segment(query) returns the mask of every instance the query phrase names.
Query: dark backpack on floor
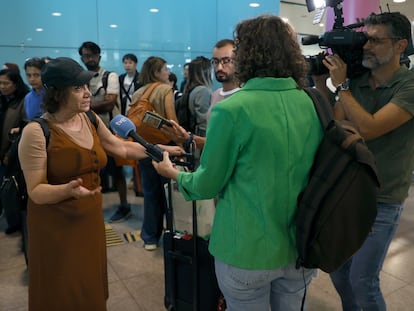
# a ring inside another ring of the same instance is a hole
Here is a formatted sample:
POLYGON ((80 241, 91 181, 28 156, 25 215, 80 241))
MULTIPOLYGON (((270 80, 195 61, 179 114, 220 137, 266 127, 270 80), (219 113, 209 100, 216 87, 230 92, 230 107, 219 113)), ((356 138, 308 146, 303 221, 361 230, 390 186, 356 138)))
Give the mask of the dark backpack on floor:
POLYGON ((298 198, 298 206, 296 216, 296 240, 299 257, 297 261, 297 268, 318 268, 328 273, 333 272, 346 262, 360 248, 367 237, 375 220, 377 212, 377 204, 376 197, 379 185, 376 169, 375 158, 356 129, 350 122, 333 120, 332 110, 316 89, 307 89, 305 90, 312 99, 324 129, 324 136, 317 151, 311 171, 308 184, 298 198))

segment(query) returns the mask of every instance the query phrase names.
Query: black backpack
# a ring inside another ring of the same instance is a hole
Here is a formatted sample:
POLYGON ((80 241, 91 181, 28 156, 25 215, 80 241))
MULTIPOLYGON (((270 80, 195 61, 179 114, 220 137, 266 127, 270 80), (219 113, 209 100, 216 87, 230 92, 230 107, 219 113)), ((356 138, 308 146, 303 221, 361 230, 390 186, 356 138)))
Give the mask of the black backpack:
POLYGON ((193 133, 195 132, 195 127, 196 121, 189 108, 189 100, 190 94, 193 89, 193 88, 189 90, 186 90, 175 102, 175 109, 177 117, 178 123, 185 129, 193 133))
POLYGON ((333 272, 344 264, 360 248, 367 237, 375 220, 377 212, 376 198, 379 187, 379 182, 376 170, 375 158, 356 129, 350 122, 333 120, 332 110, 316 89, 305 89, 312 99, 324 129, 324 136, 317 151, 311 171, 308 184, 298 198, 298 205, 296 215, 296 242, 299 256, 295 267, 318 268, 328 273, 333 272))

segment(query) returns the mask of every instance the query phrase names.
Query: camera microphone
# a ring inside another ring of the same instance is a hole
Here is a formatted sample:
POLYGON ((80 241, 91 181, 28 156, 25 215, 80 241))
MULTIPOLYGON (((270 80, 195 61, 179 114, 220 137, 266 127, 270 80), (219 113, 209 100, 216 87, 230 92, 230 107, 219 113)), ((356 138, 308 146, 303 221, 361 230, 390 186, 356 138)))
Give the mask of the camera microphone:
POLYGON ((159 162, 163 160, 163 150, 156 145, 149 143, 136 133, 136 127, 132 121, 126 117, 120 114, 114 117, 110 122, 110 126, 115 133, 122 138, 126 139, 130 137, 136 142, 137 142, 146 148, 145 153, 155 161, 159 162))
POLYGON ((302 46, 303 45, 311 45, 319 43, 320 39, 319 36, 313 35, 309 35, 307 36, 303 36, 301 39, 302 46))

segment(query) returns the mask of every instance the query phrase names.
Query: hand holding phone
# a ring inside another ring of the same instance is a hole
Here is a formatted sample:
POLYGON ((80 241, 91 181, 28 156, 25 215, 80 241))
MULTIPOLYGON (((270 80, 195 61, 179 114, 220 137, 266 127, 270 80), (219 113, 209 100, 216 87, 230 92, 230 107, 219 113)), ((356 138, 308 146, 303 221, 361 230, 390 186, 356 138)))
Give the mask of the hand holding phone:
POLYGON ((169 120, 166 119, 156 113, 152 111, 148 110, 149 111, 146 111, 142 120, 145 123, 155 128, 159 129, 164 125, 166 125, 172 127, 172 125, 169 120))

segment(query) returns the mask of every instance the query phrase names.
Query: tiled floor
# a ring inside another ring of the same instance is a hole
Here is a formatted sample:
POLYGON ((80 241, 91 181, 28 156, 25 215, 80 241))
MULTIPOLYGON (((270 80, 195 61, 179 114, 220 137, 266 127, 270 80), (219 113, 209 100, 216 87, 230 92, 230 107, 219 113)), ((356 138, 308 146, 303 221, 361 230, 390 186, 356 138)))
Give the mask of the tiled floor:
MULTIPOLYGON (((161 248, 153 252, 144 251, 142 240, 131 243, 108 247, 108 268, 110 292, 110 297, 107 304, 109 311, 160 311, 165 310, 163 303, 164 292, 163 265, 163 254, 161 248)), ((396 236, 391 245, 381 276, 382 285, 389 311, 405 311, 414 310, 414 185, 411 190, 411 196, 406 202, 400 226, 396 236)), ((7 236, 3 233, 5 226, 5 219, 1 218, 0 226, 0 311, 22 311, 27 310, 27 272, 23 256, 20 250, 20 238, 18 234, 7 236)), ((334 290, 327 274, 321 272, 311 285, 309 292, 309 303, 308 310, 315 311, 340 310, 339 298, 334 290)), ((133 206, 133 215, 128 221, 112 225, 115 230, 120 233, 134 231, 140 229, 143 211, 142 204, 142 198, 135 197, 131 191, 129 199, 133 206)), ((107 219, 114 212, 117 196, 112 193, 104 195, 104 215, 107 219)))

